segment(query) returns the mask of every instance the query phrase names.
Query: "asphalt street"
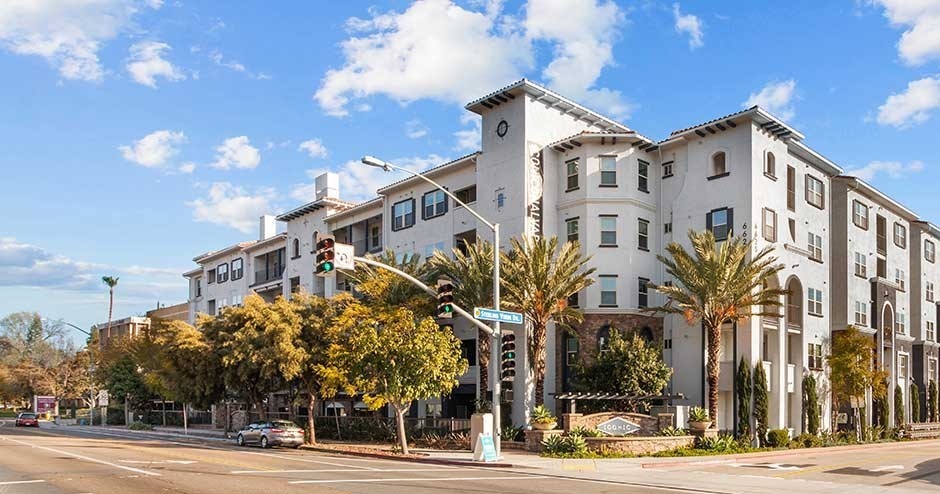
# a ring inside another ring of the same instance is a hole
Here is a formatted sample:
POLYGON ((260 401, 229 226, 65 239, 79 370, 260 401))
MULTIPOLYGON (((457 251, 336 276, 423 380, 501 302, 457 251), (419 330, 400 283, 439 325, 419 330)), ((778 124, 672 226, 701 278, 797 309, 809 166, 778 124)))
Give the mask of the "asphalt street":
POLYGON ((131 433, 93 432, 76 428, 36 429, 15 428, 8 422, 0 426, 0 493, 44 494, 49 493, 115 493, 124 494, 170 492, 208 493, 309 492, 351 493, 498 492, 528 493, 617 492, 639 493, 696 492, 685 489, 677 490, 563 477, 533 469, 508 469, 434 465, 388 460, 343 457, 314 452, 282 449, 239 448, 233 445, 141 437, 131 433))

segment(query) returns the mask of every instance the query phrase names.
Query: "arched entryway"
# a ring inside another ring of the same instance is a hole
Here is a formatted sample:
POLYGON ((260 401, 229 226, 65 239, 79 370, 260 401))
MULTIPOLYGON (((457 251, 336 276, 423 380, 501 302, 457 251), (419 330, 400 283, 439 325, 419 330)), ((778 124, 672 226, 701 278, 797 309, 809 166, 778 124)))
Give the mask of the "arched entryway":
POLYGON ((802 418, 802 392, 800 384, 800 379, 802 375, 804 346, 803 342, 805 309, 805 294, 803 285, 797 276, 792 276, 787 280, 786 291, 786 308, 785 313, 786 329, 781 342, 784 349, 783 357, 785 364, 780 367, 780 380, 781 388, 777 397, 784 402, 783 410, 784 418, 781 422, 784 427, 792 428, 797 435, 801 432, 802 418))

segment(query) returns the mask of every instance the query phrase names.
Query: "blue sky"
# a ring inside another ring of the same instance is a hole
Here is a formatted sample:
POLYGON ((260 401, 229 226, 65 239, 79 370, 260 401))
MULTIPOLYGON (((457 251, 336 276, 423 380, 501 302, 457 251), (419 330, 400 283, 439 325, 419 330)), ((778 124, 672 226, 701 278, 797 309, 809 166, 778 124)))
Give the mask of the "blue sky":
POLYGON ((787 3, 610 1, 595 0, 324 2, 240 2, 149 0, 16 0, 0 4, 0 134, 3 193, 0 197, 0 314, 31 309, 84 327, 107 319, 107 294, 99 276, 119 275, 115 316, 138 315, 158 303, 178 303, 187 298, 182 274, 195 255, 255 236, 258 214, 283 211, 310 199, 312 177, 328 168, 340 172, 346 199, 365 200, 378 185, 394 179, 354 164, 362 154, 374 154, 420 170, 476 149, 478 121, 462 109, 464 103, 525 75, 659 140, 670 131, 760 103, 805 133, 807 143, 845 168, 854 170, 929 220, 940 222, 940 205, 932 195, 940 174, 936 144, 940 103, 940 0, 796 1, 787 3))

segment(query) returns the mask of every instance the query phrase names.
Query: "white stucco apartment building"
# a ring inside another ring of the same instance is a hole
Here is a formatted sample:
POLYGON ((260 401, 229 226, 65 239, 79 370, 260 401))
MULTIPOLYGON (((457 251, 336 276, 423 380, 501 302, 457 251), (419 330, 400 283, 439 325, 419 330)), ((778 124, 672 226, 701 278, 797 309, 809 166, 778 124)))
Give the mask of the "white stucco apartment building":
MULTIPOLYGON (((735 422, 733 368, 742 359, 766 369, 771 393, 771 427, 803 430, 801 378, 810 372, 818 378, 823 398, 828 387, 825 360, 832 333, 854 323, 855 300, 874 306, 872 287, 896 282, 895 273, 906 281, 905 292, 894 290, 892 304, 892 330, 891 365, 907 362, 907 371, 893 375, 897 379, 916 374, 924 381, 936 379, 937 337, 925 328, 937 319, 935 299, 913 294, 940 280, 934 262, 914 262, 939 230, 861 181, 841 175, 843 169, 803 143, 804 135, 757 106, 674 132, 659 142, 528 80, 521 80, 467 104, 466 109, 482 117, 481 150, 425 172, 502 229, 501 249, 508 249, 510 237, 541 235, 578 241, 596 271, 596 282, 570 301, 585 313, 584 323, 569 334, 550 327, 546 403, 569 386, 574 360, 596 354, 613 328, 636 331, 663 346, 665 359, 675 370, 668 392, 684 394, 688 404, 704 404, 706 395, 704 338, 701 325, 690 326, 680 317, 660 317, 641 310, 664 302, 646 283, 670 283, 656 257, 670 241, 687 244, 687 231, 711 228, 720 239, 733 235, 752 237, 755 250, 770 246, 785 268, 772 283, 790 290, 777 317, 756 317, 725 328, 722 341, 719 428, 730 429, 735 422), (874 277, 878 245, 876 218, 884 217, 887 229, 886 275, 874 277), (864 200, 871 206, 869 236, 851 226, 854 200, 864 200), (870 265, 867 279, 853 275, 854 250, 862 249, 870 265), (890 239, 894 223, 904 226, 912 246, 900 250, 890 239)), ((326 296, 351 288, 342 275, 322 279, 314 276, 316 232, 333 232, 338 242, 354 245, 357 256, 389 249, 423 256, 493 236, 488 228, 421 179, 408 178, 376 190, 376 198, 357 205, 342 200, 342 177, 329 173, 317 178, 315 198, 277 217, 286 232, 196 257, 199 268, 185 274, 191 281, 191 313, 233 303, 249 291, 276 285, 284 297, 299 289, 326 296), (256 272, 261 252, 284 249, 282 276, 259 283, 256 276, 228 289, 218 282, 221 267, 243 257, 249 279, 256 272)), ((453 330, 461 340, 472 367, 452 396, 420 405, 417 414, 466 415, 476 394, 475 331, 458 319, 453 330)), ((524 425, 533 391, 521 371, 510 387, 514 423, 524 425)), ((522 328, 504 324, 503 331, 515 331, 518 345, 524 340, 522 328)), ((527 369, 524 352, 518 353, 517 369, 527 369)), ((823 424, 830 424, 828 401, 825 397, 823 424)), ((362 154, 383 154, 380 148, 362 149, 362 154)))

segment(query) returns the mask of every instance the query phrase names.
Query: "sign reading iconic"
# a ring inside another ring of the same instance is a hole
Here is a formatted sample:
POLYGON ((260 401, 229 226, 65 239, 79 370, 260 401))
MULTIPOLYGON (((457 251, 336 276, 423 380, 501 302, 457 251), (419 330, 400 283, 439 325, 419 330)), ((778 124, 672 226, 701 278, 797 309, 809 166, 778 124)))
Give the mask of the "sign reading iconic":
POLYGON ((480 320, 495 321, 504 323, 519 324, 523 324, 523 315, 520 313, 497 310, 489 308, 482 308, 478 307, 474 309, 473 317, 480 320))
POLYGON ((596 429, 609 436, 625 436, 637 432, 641 427, 637 424, 621 417, 615 417, 602 423, 596 425, 596 429))

